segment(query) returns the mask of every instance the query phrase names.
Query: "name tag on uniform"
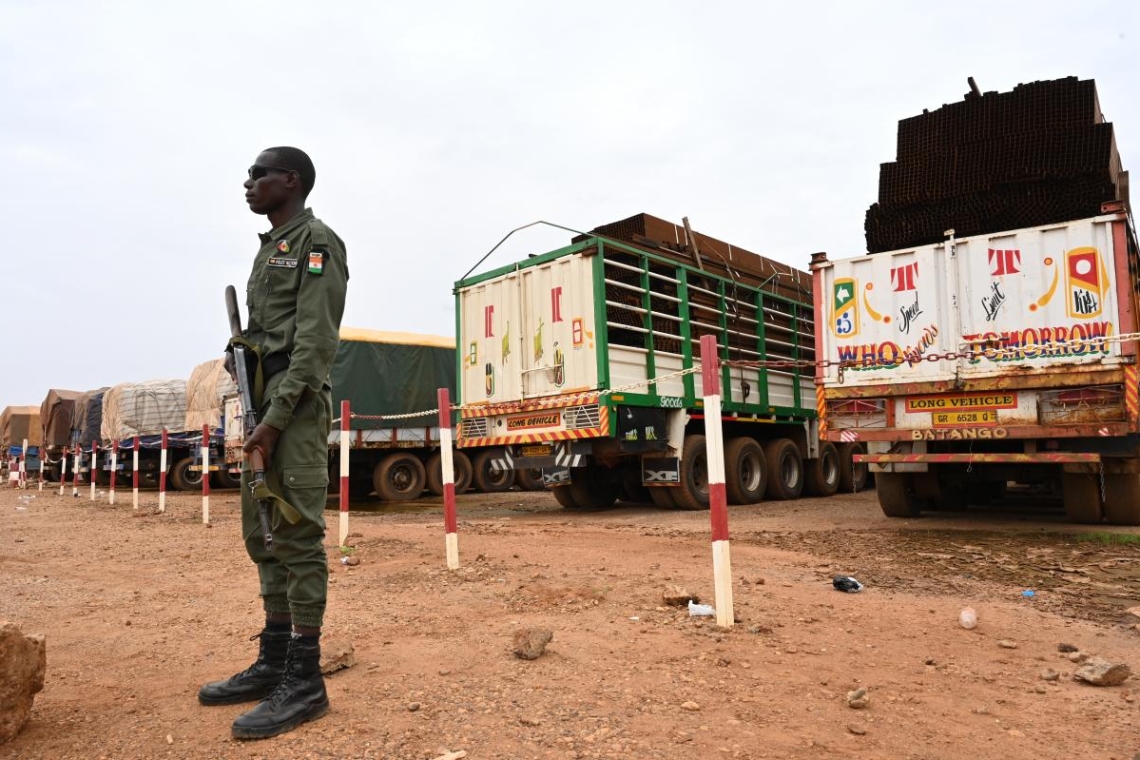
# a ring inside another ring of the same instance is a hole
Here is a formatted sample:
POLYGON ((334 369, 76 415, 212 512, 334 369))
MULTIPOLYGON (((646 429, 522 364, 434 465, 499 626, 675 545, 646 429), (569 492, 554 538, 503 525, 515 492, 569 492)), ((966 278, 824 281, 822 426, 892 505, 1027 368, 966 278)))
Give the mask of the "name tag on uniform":
POLYGON ((298 265, 298 260, 294 259, 279 257, 272 257, 268 259, 268 266, 281 268, 296 269, 298 265))

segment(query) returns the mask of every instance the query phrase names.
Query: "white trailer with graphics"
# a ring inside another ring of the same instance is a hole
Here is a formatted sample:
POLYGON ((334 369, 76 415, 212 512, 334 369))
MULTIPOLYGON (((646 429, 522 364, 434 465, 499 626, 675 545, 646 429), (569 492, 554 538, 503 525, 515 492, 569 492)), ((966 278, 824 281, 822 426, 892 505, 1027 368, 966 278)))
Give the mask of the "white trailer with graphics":
POLYGON ((1140 406, 1137 371, 1137 294, 1139 265, 1134 227, 1122 203, 1113 201, 1098 217, 958 239, 950 232, 942 243, 833 261, 818 253, 812 261, 821 328, 816 334, 818 357, 826 362, 819 372, 824 439, 865 446, 883 511, 889 516, 915 516, 925 509, 989 502, 1000 497, 1012 482, 1059 494, 1069 520, 1087 523, 1140 524, 1140 406))

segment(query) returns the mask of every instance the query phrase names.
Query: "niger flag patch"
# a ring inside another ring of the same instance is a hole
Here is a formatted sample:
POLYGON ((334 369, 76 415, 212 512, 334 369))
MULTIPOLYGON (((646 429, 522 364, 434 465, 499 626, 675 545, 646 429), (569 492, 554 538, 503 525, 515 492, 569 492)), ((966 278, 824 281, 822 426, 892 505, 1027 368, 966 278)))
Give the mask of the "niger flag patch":
POLYGON ((308 262, 308 273, 316 275, 322 275, 325 252, 314 250, 309 253, 308 262))

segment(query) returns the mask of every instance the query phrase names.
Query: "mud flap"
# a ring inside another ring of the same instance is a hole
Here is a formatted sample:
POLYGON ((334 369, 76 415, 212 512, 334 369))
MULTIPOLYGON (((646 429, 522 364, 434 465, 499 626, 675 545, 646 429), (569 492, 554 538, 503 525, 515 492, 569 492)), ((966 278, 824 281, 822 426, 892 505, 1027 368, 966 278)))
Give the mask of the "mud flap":
POLYGON ((642 458, 641 477, 643 485, 650 486, 680 483, 680 459, 675 457, 642 458))
POLYGON ((543 467, 541 471, 542 475, 543 486, 547 488, 569 485, 571 481, 571 473, 569 467, 561 466, 543 467))

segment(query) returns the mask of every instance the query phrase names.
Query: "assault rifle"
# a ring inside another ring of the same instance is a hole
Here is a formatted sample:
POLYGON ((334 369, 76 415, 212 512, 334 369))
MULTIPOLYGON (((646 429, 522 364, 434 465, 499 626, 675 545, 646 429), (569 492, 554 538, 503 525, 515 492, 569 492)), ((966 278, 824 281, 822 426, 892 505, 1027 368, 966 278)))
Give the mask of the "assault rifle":
MULTIPOLYGON (((248 440, 259 423, 253 388, 247 347, 243 342, 231 341, 235 373, 242 409, 243 441, 248 440)), ((252 476, 249 485, 258 506, 259 518, 264 538, 264 545, 267 550, 272 549, 272 537, 269 518, 270 499, 258 498, 259 492, 264 492, 266 465, 259 450, 255 448, 248 454, 252 476)), ((224 292, 232 338, 243 339, 242 324, 235 287, 229 284, 224 292)))

